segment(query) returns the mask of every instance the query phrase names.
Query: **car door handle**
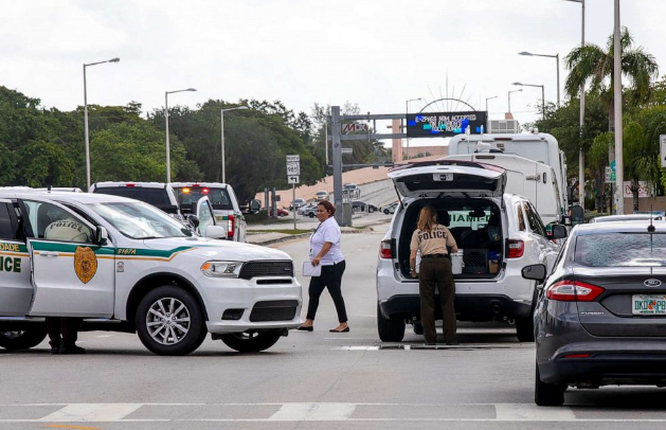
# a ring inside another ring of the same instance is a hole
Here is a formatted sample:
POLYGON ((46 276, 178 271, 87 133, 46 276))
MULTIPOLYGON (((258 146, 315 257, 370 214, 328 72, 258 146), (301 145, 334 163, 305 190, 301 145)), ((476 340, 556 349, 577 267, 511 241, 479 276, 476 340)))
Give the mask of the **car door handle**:
POLYGON ((49 257, 57 257, 59 256, 59 252, 49 251, 42 251, 38 253, 40 256, 49 257))

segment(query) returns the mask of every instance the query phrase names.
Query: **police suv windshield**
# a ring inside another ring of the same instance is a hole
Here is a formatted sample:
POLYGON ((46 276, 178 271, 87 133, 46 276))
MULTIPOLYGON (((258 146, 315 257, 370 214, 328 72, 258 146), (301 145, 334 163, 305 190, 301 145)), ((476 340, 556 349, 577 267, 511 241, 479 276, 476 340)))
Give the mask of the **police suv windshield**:
POLYGON ((150 205, 139 202, 111 202, 107 203, 97 203, 91 204, 88 206, 124 235, 134 239, 146 239, 172 237, 183 237, 190 236, 193 234, 177 221, 165 213, 150 205))

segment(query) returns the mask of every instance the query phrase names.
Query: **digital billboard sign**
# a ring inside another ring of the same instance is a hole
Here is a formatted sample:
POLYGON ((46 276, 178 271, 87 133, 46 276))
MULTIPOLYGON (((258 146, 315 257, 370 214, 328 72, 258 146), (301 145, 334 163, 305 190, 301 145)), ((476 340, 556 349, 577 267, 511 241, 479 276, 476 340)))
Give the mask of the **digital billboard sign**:
POLYGON ((470 111, 466 112, 427 113, 407 114, 407 137, 448 137, 463 133, 470 129, 470 133, 477 134, 482 133, 482 128, 486 131, 487 112, 483 111, 470 111))

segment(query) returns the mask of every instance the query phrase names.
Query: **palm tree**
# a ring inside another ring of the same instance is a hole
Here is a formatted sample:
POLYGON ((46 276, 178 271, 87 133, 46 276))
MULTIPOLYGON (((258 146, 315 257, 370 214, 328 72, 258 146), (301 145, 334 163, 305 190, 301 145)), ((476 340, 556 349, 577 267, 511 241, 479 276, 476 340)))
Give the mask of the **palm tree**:
MULTIPOLYGON (((586 44, 572 50, 565 58, 565 63, 570 72, 565 83, 565 91, 572 98, 580 94, 581 88, 587 81, 591 81, 591 91, 598 92, 608 105, 609 121, 609 131, 614 131, 613 85, 614 43, 613 34, 609 38, 605 51, 596 44, 586 44)), ((633 48, 633 40, 627 28, 623 27, 620 40, 622 56, 621 66, 623 75, 630 79, 628 99, 633 105, 647 100, 650 95, 652 79, 658 77, 658 66, 655 58, 640 47, 633 48)))

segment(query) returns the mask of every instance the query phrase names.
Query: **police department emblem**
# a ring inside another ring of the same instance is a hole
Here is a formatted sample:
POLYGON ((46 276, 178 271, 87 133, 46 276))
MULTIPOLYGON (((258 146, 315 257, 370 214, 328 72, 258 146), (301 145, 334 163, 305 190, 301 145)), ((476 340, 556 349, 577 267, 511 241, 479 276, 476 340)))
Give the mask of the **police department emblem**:
POLYGON ((86 285, 95 275, 97 268, 97 260, 94 251, 88 247, 77 247, 74 257, 74 266, 77 277, 86 285))

